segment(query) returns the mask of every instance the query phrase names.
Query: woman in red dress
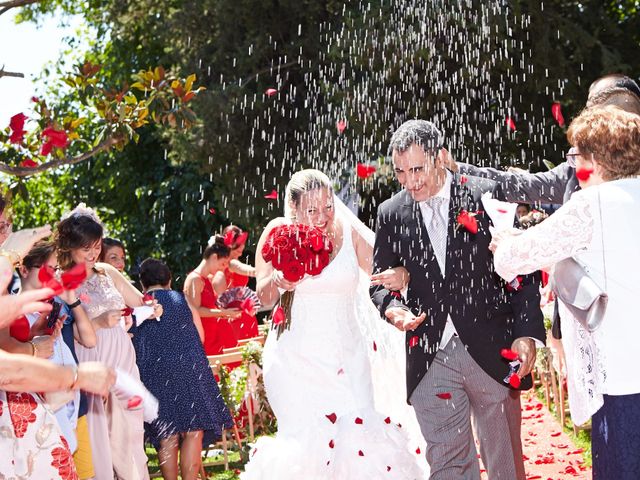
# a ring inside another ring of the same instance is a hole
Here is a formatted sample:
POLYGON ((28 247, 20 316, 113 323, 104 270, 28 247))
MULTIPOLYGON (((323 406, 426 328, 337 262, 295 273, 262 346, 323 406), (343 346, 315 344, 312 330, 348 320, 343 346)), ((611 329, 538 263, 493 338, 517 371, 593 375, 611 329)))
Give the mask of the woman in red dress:
MULTIPOLYGON (((255 277, 255 269, 253 266, 243 263, 239 259, 243 254, 247 238, 247 233, 242 231, 240 228, 234 225, 229 225, 223 231, 223 236, 227 245, 230 246, 229 265, 226 269, 215 274, 213 278, 213 285, 215 290, 218 295, 229 289, 236 287, 246 287, 250 277, 255 277)), ((238 340, 246 339, 255 337, 259 335, 256 314, 242 311, 241 316, 230 323, 238 340)))
POLYGON ((219 309, 216 303, 217 297, 210 277, 214 276, 217 272, 224 271, 229 265, 230 248, 225 244, 224 239, 221 235, 213 235, 203 253, 203 258, 199 265, 187 276, 184 286, 184 293, 188 301, 200 314, 204 331, 204 347, 206 355, 215 355, 222 354, 224 348, 231 348, 237 346, 238 342, 234 329, 231 325, 230 320, 240 317, 241 313, 238 309, 219 309))

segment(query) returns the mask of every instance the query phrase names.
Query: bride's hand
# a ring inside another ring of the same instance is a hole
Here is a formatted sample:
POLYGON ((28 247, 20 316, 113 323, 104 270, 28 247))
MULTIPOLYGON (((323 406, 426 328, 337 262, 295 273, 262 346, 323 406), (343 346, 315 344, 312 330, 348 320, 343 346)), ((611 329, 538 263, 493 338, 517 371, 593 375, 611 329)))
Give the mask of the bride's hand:
POLYGON ((371 285, 381 285, 386 289, 392 291, 400 291, 407 286, 410 278, 409 273, 404 267, 400 266, 400 267, 391 268, 371 276, 371 285))
POLYGON ((272 280, 275 285, 279 288, 289 291, 293 291, 297 286, 301 282, 291 282, 285 279, 282 272, 274 269, 272 276, 272 280))

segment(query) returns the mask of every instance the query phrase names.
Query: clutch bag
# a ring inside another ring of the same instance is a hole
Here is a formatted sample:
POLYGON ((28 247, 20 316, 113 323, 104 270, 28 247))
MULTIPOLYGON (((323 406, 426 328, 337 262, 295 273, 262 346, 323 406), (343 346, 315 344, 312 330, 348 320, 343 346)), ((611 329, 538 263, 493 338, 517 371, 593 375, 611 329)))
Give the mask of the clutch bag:
POLYGON ((570 257, 556 264, 554 272, 554 291, 576 320, 589 332, 595 331, 601 324, 604 317, 608 301, 608 295, 589 275, 585 270, 574 258, 570 257))

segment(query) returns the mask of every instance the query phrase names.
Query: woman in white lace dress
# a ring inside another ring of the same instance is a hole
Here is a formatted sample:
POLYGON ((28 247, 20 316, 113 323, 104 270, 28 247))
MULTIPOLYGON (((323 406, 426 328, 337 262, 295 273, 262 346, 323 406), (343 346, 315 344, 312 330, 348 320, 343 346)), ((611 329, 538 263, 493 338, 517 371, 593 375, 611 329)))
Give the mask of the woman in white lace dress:
MULTIPOLYGON (((294 174, 287 188, 288 215, 270 222, 259 241, 256 258, 257 290, 264 305, 273 306, 283 290, 294 290, 294 298, 291 309, 291 326, 277 338, 276 331, 270 332, 263 354, 265 386, 269 402, 277 418, 278 430, 276 436, 259 438, 242 479, 328 479, 373 480, 379 478, 418 479, 424 476, 417 464, 421 456, 419 444, 408 441, 407 431, 412 421, 402 410, 404 395, 397 390, 384 392, 392 396, 401 407, 393 409, 377 401, 375 381, 391 376, 386 385, 392 385, 398 376, 402 384, 404 371, 383 371, 372 380, 372 367, 377 355, 385 356, 383 349, 391 348, 388 336, 371 333, 379 327, 394 330, 380 321, 360 280, 361 272, 371 272, 372 248, 350 223, 346 215, 337 215, 335 198, 328 177, 317 170, 305 170, 294 174), (262 258, 260 252, 269 232, 276 226, 292 222, 313 225, 323 230, 334 244, 333 258, 321 274, 292 284, 262 258)), ((396 279, 391 274, 387 280, 398 290, 403 286, 399 272, 396 279)))
POLYGON ((592 417, 593 479, 635 480, 640 470, 640 378, 634 368, 640 361, 640 326, 636 304, 640 294, 636 275, 640 268, 640 221, 640 116, 610 107, 587 109, 571 123, 568 133, 569 142, 574 146, 567 159, 575 168, 583 190, 573 194, 572 199, 544 222, 524 232, 508 232, 494 236, 496 271, 509 282, 518 274, 526 274, 572 257, 585 268, 589 275, 608 295, 609 300, 602 325, 590 333, 578 323, 561 300, 562 333, 568 370, 569 400, 573 422, 580 425, 592 417))

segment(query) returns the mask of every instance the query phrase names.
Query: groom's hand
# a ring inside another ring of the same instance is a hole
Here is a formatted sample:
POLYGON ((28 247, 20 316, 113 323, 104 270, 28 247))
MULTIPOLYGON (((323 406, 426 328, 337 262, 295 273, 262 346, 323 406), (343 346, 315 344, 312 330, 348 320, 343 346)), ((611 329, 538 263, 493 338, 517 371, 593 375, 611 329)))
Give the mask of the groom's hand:
POLYGON ((532 338, 526 337, 519 337, 513 341, 511 348, 514 352, 518 353, 521 365, 518 371, 518 376, 522 378, 529 374, 532 370, 535 364, 536 356, 536 349, 535 342, 532 338))
POLYGON ((417 317, 412 314, 409 310, 398 307, 391 307, 385 311, 385 315, 391 324, 392 324, 401 331, 408 331, 413 330, 425 320, 426 316, 424 312, 417 317))

